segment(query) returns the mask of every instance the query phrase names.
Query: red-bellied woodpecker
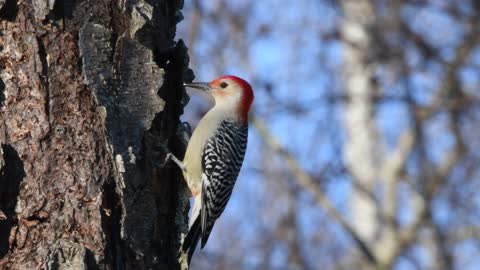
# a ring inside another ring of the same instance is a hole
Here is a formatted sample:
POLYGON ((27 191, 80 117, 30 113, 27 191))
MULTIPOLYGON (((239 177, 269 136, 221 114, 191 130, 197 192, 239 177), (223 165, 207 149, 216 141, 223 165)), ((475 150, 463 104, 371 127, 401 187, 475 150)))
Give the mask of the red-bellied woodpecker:
POLYGON ((188 264, 189 264, 197 244, 201 238, 201 249, 205 246, 215 222, 223 212, 230 197, 242 164, 247 145, 248 127, 248 114, 253 98, 253 92, 249 83, 242 79, 235 76, 223 76, 208 83, 189 83, 184 86, 205 91, 209 93, 214 97, 215 105, 200 121, 189 141, 183 162, 179 161, 174 156, 170 156, 180 167, 194 199, 194 203, 189 224, 189 231, 182 245, 184 252, 188 252, 188 264))

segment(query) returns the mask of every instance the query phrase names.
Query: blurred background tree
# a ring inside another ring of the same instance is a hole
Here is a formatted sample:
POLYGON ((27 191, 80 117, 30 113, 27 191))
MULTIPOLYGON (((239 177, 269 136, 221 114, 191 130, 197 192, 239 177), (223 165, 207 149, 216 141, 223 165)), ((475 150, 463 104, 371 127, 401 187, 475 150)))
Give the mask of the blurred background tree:
MULTIPOLYGON (((179 26, 177 37, 185 39, 190 50, 191 66, 200 82, 225 74, 236 74, 252 82, 256 95, 246 160, 231 201, 215 228, 205 252, 197 252, 192 269, 480 269, 480 196, 476 196, 480 183, 480 46, 480 5, 478 1, 418 0, 303 0, 295 1, 275 0, 253 1, 227 0, 203 1, 185 1, 184 20, 179 26)), ((184 119, 194 124, 208 107, 193 97, 184 119)))

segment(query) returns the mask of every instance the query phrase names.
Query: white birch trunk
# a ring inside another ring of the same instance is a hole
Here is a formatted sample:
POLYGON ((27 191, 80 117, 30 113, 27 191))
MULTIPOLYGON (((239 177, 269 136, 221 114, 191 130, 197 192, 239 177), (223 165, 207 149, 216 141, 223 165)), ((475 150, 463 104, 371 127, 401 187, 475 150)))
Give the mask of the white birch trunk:
POLYGON ((377 138, 373 116, 373 105, 372 97, 373 87, 371 81, 373 69, 368 60, 368 55, 371 44, 370 28, 374 21, 374 12, 372 3, 367 0, 344 0, 342 4, 344 19, 340 27, 341 35, 345 45, 344 66, 345 89, 348 99, 345 109, 344 122, 346 133, 346 140, 344 150, 345 161, 348 169, 351 173, 355 184, 352 190, 350 201, 352 224, 361 238, 368 243, 373 241, 377 230, 376 207, 375 202, 365 191, 373 191, 375 183, 377 169, 375 159, 375 145, 377 138))

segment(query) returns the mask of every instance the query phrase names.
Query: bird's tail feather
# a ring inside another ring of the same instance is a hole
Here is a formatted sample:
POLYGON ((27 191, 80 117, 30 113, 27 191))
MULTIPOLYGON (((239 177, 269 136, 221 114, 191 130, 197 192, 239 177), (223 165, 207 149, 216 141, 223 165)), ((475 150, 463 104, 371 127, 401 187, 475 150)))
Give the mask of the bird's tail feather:
POLYGON ((182 247, 183 251, 187 252, 188 249, 188 265, 190 265, 191 260, 201 235, 200 216, 199 214, 190 228, 188 233, 184 240, 182 247))

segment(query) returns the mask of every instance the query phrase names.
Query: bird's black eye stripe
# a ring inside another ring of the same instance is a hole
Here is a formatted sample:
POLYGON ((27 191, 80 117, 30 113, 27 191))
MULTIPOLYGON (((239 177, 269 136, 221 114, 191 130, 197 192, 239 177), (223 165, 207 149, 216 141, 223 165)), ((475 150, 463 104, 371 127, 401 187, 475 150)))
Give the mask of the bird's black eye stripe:
POLYGON ((221 88, 226 88, 228 85, 228 83, 226 82, 222 82, 220 85, 221 88))

